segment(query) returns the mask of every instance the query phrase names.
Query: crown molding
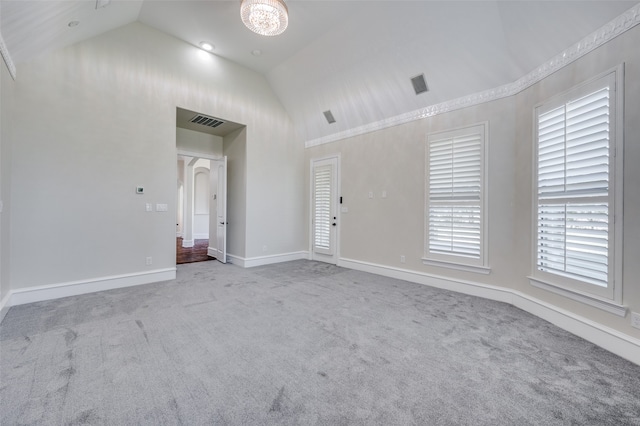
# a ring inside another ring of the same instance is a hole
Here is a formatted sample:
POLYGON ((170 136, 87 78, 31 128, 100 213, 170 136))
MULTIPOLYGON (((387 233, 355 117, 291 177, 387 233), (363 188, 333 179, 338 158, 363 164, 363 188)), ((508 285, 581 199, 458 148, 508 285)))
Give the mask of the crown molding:
POLYGON ((411 122, 444 113, 512 96, 530 87, 548 76, 592 51, 634 27, 640 23, 640 2, 605 25, 524 76, 514 82, 495 88, 440 103, 392 117, 322 137, 306 141, 305 148, 325 144, 411 122))
POLYGON ((0 34, 0 53, 14 81, 16 78, 16 67, 10 55, 1 33, 0 34))

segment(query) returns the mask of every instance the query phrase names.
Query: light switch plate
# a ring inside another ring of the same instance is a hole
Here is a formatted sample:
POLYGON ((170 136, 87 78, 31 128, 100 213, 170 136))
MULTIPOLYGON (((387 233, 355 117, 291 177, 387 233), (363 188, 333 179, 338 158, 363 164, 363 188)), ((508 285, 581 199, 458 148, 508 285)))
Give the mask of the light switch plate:
POLYGON ((156 205, 156 211, 159 212, 167 212, 168 210, 168 206, 167 204, 159 203, 157 204, 156 205))
POLYGON ((146 212, 151 212, 153 211, 153 207, 151 203, 146 203, 145 208, 146 208, 146 212))

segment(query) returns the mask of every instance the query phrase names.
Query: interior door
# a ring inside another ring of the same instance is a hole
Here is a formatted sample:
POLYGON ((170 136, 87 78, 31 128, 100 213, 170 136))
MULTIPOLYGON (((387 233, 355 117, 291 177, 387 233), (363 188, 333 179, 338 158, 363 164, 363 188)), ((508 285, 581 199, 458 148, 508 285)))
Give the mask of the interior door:
POLYGON ((217 173, 217 210, 216 214, 217 218, 217 248, 216 259, 225 264, 227 260, 226 245, 227 223, 227 158, 226 156, 219 160, 212 160, 212 165, 215 165, 215 169, 217 173))
POLYGON ((311 170, 312 196, 311 220, 312 226, 312 259, 330 263, 337 264, 338 254, 337 242, 338 230, 338 156, 317 160, 313 160, 311 170))

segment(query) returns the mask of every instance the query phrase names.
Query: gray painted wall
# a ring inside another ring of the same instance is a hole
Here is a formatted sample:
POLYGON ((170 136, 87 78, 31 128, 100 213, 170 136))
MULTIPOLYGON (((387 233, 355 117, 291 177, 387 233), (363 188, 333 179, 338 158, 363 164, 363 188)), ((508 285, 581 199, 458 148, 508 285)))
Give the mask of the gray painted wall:
POLYGON ((242 228, 236 234, 244 238, 249 227, 254 234, 243 244, 230 243, 229 248, 241 257, 259 253, 263 244, 268 244, 281 253, 303 250, 304 215, 300 201, 304 196, 302 186, 282 182, 303 180, 303 147, 295 148, 288 116, 262 76, 138 23, 134 23, 20 66, 12 109, 15 118, 12 136, 13 159, 12 186, 12 289, 70 282, 171 267, 175 265, 176 159, 176 106, 248 124, 244 153, 246 194, 234 200, 236 212, 247 212, 249 194, 268 192, 262 211, 237 221, 242 228), (281 223, 280 231, 271 225, 280 217, 281 206, 290 206, 293 220, 281 223), (168 204, 168 213, 144 211, 145 202, 168 204), (145 185, 145 195, 136 195, 136 185, 145 185), (34 268, 34 249, 42 255, 34 268), (153 256, 153 265, 145 266, 145 256, 153 256), (249 170, 255 162, 266 163, 260 168, 249 170))
POLYGON ((10 290, 10 276, 11 258, 10 243, 11 231, 10 227, 11 205, 11 143, 12 111, 11 107, 13 103, 14 89, 14 83, 4 62, 0 60, 0 181, 0 199, 3 203, 3 210, 0 214, 0 301, 4 300, 10 290))
POLYGON ((341 194, 348 213, 341 214, 341 230, 340 253, 343 258, 513 289, 635 337, 640 337, 640 330, 631 328, 629 316, 622 318, 531 286, 526 276, 531 273, 532 227, 533 111, 535 105, 624 62, 626 66, 624 121, 625 125, 624 182, 624 238, 623 303, 636 312, 640 311, 640 287, 637 280, 640 275, 640 223, 637 219, 640 212, 640 140, 640 48, 640 27, 636 27, 517 95, 375 132, 307 149, 305 165, 306 169, 307 204, 309 199, 309 159, 337 153, 341 155, 341 194), (425 146, 427 134, 483 122, 489 121, 488 187, 489 251, 490 276, 423 265, 424 227, 425 146), (400 262, 400 255, 406 256, 406 264, 400 262), (374 199, 368 199, 369 190, 374 192, 374 199), (387 198, 380 197, 383 190, 387 191, 387 198))
POLYGON ((221 157, 223 150, 223 137, 181 128, 176 128, 176 145, 178 149, 194 153, 203 154, 217 157, 221 157))
POLYGON ((247 131, 244 127, 224 137, 224 155, 227 156, 227 201, 228 205, 227 214, 227 254, 241 256, 246 253, 247 241, 247 234, 246 230, 247 218, 247 204, 246 199, 247 195, 247 131))

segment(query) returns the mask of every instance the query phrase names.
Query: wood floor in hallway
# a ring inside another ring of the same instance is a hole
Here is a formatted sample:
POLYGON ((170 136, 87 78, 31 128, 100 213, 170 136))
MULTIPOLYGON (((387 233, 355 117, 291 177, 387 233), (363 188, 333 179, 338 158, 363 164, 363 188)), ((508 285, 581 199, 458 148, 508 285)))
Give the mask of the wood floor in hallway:
POLYGON ((176 263, 180 264, 214 260, 215 258, 207 255, 208 239, 196 239, 193 247, 187 248, 182 247, 183 238, 177 236, 176 247, 176 263))

